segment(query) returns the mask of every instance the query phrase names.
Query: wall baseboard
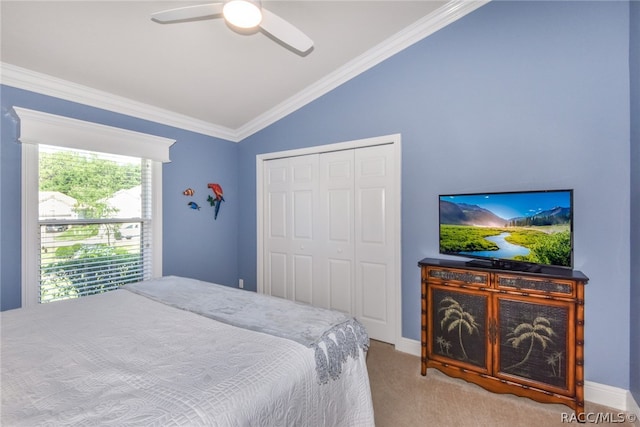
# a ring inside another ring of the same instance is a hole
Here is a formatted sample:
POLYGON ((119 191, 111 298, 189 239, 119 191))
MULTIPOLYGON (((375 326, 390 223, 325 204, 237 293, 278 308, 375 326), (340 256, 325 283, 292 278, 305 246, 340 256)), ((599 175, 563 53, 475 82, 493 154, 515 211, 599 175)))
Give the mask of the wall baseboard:
MULTIPOLYGON (((629 391, 624 389, 594 382, 590 381, 585 381, 584 389, 585 399, 587 401, 619 410, 635 414, 640 420, 640 409, 629 391)), ((401 337, 395 345, 396 350, 410 354, 419 357, 421 356, 421 343, 418 341, 401 337)))
POLYGON ((414 356, 421 357, 421 345, 420 341, 409 339, 402 336, 395 345, 395 349, 402 352, 414 355, 414 356))
POLYGON ((640 420, 640 405, 636 401, 632 395, 630 391, 627 391, 627 406, 626 404, 627 409, 626 410, 627 412, 635 415, 637 420, 640 420))
POLYGON ((627 406, 628 396, 630 396, 630 392, 624 389, 590 381, 585 381, 584 390, 585 400, 591 402, 624 411, 628 410, 627 406))

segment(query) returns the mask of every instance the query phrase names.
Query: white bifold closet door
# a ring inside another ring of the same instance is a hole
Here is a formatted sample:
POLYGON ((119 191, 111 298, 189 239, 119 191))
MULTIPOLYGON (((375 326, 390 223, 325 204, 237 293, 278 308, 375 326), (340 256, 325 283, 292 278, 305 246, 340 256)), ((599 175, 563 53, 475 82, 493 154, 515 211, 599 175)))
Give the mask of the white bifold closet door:
POLYGON ((372 338, 395 343, 395 291, 394 274, 396 266, 394 253, 395 237, 393 227, 395 219, 393 186, 395 175, 392 144, 376 146, 270 160, 265 162, 263 186, 265 222, 264 233, 264 292, 272 295, 317 306, 340 310, 355 316, 364 324, 372 338))

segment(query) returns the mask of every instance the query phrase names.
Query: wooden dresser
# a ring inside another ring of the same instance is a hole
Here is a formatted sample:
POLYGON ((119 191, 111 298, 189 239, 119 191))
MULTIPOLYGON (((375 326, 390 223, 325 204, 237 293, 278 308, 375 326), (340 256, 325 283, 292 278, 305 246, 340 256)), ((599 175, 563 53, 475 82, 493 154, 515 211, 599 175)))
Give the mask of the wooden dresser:
POLYGON ((426 258, 419 262, 422 282, 421 289, 421 341, 422 347, 421 374, 425 376, 428 367, 435 368, 451 376, 461 378, 497 393, 509 393, 530 398, 540 402, 565 404, 574 410, 578 416, 584 414, 584 286, 589 280, 582 272, 572 270, 541 268, 539 272, 529 273, 471 265, 465 262, 426 258))

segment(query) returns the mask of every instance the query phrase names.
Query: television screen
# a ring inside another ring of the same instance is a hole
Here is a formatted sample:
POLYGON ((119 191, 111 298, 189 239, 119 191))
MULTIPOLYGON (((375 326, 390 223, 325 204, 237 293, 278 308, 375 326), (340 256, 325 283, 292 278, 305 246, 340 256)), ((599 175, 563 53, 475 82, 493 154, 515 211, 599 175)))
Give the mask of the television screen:
POLYGON ((534 270, 536 266, 550 266, 566 268, 572 268, 573 254, 572 221, 573 217, 572 190, 540 191, 439 195, 440 254, 444 254, 477 258, 491 261, 490 265, 509 268, 534 270))

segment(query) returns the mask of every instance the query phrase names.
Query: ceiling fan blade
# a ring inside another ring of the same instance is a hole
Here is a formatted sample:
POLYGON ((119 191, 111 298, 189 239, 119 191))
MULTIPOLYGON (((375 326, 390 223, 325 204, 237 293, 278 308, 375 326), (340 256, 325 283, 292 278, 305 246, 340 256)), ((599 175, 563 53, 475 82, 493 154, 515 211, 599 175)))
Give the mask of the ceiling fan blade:
POLYGON ((218 3, 214 3, 177 8, 158 12, 151 14, 152 20, 162 23, 167 23, 191 19, 211 17, 222 14, 223 2, 218 3))
POLYGON ((313 41, 305 34, 300 30, 288 22, 271 12, 263 8, 262 9, 262 13, 263 17, 260 26, 262 30, 286 44, 301 53, 305 53, 313 47, 313 41))

